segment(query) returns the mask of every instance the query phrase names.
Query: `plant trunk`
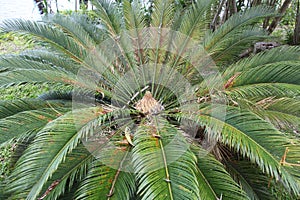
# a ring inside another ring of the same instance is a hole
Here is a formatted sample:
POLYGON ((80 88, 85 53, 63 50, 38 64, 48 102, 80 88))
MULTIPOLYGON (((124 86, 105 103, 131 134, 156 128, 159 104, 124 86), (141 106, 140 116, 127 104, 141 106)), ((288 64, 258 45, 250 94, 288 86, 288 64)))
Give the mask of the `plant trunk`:
POLYGON ((291 4, 292 0, 285 0, 283 4, 279 10, 279 12, 280 16, 276 17, 272 22, 269 27, 267 31, 268 31, 270 35, 275 29, 285 13, 290 4, 291 4))
POLYGON ((34 2, 37 6, 40 13, 40 14, 44 14, 45 12, 45 5, 44 5, 42 0, 34 0, 34 2))
POLYGON ((237 13, 237 11, 236 0, 230 0, 230 13, 231 11, 230 16, 231 16, 236 13, 237 13))
POLYGON ((297 5, 297 10, 296 19, 294 33, 293 40, 293 44, 295 45, 299 45, 300 43, 300 1, 298 0, 297 5))
POLYGON ((211 30, 212 30, 214 31, 217 26, 217 21, 224 5, 226 1, 227 0, 222 0, 220 4, 219 5, 218 9, 214 16, 213 21, 212 21, 210 26, 211 30))

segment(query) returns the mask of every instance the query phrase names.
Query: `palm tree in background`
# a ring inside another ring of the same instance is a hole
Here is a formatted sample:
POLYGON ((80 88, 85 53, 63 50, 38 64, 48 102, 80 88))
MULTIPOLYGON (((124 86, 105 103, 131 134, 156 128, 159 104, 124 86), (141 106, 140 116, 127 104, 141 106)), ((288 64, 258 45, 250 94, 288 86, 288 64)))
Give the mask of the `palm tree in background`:
POLYGON ((149 20, 139 1, 130 2, 126 0, 119 4, 104 0, 94 0, 93 4, 96 8, 97 22, 92 22, 85 16, 76 14, 68 17, 59 15, 49 16, 38 22, 23 20, 5 21, 1 26, 2 30, 30 36, 45 48, 25 51, 18 55, 5 55, 0 57, 0 87, 8 87, 12 85, 31 83, 37 84, 52 83, 61 85, 62 90, 43 94, 38 99, 26 99, 0 102, 0 140, 3 145, 13 141, 16 145, 11 164, 11 173, 1 184, 1 199, 204 199, 298 199, 300 192, 299 183, 300 156, 299 140, 300 94, 299 48, 283 46, 239 60, 239 54, 250 47, 255 42, 269 37, 258 25, 265 17, 274 17, 273 10, 267 7, 255 7, 234 15, 213 32, 207 29, 212 18, 211 9, 214 1, 198 1, 186 7, 171 0, 158 0, 154 2, 149 20))

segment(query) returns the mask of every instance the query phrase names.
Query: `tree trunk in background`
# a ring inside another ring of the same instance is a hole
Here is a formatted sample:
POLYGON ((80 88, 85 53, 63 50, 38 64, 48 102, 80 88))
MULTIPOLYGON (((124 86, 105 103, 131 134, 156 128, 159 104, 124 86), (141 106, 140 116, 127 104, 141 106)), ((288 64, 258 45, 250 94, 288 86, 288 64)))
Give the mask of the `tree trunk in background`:
POLYGON ((231 16, 236 13, 237 13, 237 9, 236 0, 230 0, 230 16, 231 16))
POLYGON ((34 2, 37 6, 40 13, 40 14, 44 14, 45 12, 45 5, 43 4, 43 0, 34 0, 34 2))
POLYGON ((299 45, 300 43, 300 1, 298 0, 297 3, 297 10, 296 19, 294 33, 293 40, 293 44, 295 45, 299 45))
POLYGON ((86 10, 87 7, 88 9, 88 0, 79 0, 80 7, 84 6, 86 10))
POLYGON ((220 14, 224 5, 226 0, 222 0, 220 4, 219 5, 218 9, 214 16, 213 21, 212 21, 210 26, 211 30, 212 30, 214 31, 217 26, 218 22, 217 23, 220 14))
MULTIPOLYGON (((264 20, 263 24, 263 28, 266 29, 267 29, 267 28, 270 24, 270 17, 268 17, 264 20)), ((277 1, 278 0, 269 0, 267 4, 268 6, 276 8, 274 7, 277 5, 275 5, 277 1)))
POLYGON ((285 13, 290 4, 291 4, 292 0, 285 0, 282 6, 279 10, 279 12, 280 16, 275 18, 270 25, 267 31, 268 31, 270 35, 275 29, 285 13))
POLYGON ((261 4, 261 0, 253 0, 251 3, 251 7, 253 7, 261 4))

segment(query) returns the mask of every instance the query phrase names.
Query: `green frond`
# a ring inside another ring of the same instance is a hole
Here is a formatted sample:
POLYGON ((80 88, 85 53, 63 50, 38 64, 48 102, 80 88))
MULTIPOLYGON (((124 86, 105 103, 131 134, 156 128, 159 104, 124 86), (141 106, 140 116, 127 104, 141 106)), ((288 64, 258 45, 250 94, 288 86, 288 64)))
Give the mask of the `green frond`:
POLYGON ((41 63, 49 64, 66 70, 75 74, 77 73, 80 67, 78 63, 74 62, 75 61, 70 58, 65 56, 64 55, 52 50, 48 49, 35 49, 31 50, 27 50, 22 52, 19 56, 24 59, 41 63))
POLYGON ((154 66, 154 72, 151 89, 152 93, 156 96, 156 90, 154 93, 154 83, 158 81, 159 72, 158 65, 163 63, 167 54, 165 50, 169 46, 170 42, 170 31, 168 30, 172 25, 175 12, 174 11, 174 0, 158 0, 154 1, 154 5, 153 9, 156 11, 151 14, 149 37, 147 42, 152 45, 152 49, 149 49, 148 58, 154 66))
POLYGON ((229 88, 225 93, 233 99, 237 98, 246 99, 252 99, 254 98, 260 100, 270 97, 275 97, 280 98, 285 97, 292 98, 296 97, 300 95, 300 87, 299 85, 284 83, 258 83, 254 84, 251 84, 233 87, 234 88, 229 88))
POLYGON ((251 100, 252 104, 251 106, 247 106, 247 108, 258 115, 262 118, 276 126, 279 129, 285 131, 293 130, 297 130, 299 128, 300 124, 300 109, 299 111, 300 104, 299 100, 296 98, 289 98, 285 97, 281 98, 269 97, 268 98, 255 100, 255 99, 251 100))
POLYGON ((42 109, 26 111, 18 113, 12 116, 7 117, 0 120, 0 144, 4 142, 14 138, 18 139, 27 138, 31 138, 35 136, 35 134, 51 121, 59 117, 68 111, 70 111, 70 108, 62 108, 60 104, 60 106, 51 105, 50 102, 51 108, 42 108, 42 109))
POLYGON ((255 110, 257 111, 252 111, 254 112, 262 118, 263 118, 271 123, 280 130, 298 130, 300 126, 300 117, 295 116, 290 114, 279 112, 281 111, 265 110, 255 110))
POLYGON ((180 24, 182 24, 181 25, 178 30, 180 33, 184 34, 188 38, 192 38, 195 40, 200 40, 206 34, 207 28, 208 23, 209 25, 208 18, 208 12, 211 7, 213 2, 215 2, 213 0, 209 0, 207 1, 198 1, 190 7, 184 15, 182 20, 180 24))
POLYGON ((96 22, 88 17, 87 15, 83 15, 79 13, 75 12, 70 15, 71 19, 82 27, 93 41, 98 44, 108 38, 109 37, 105 34, 106 32, 106 30, 100 26, 101 27, 97 26, 97 22, 96 22))
POLYGON ((62 107, 66 107, 64 108, 70 107, 70 104, 68 102, 62 101, 42 101, 35 99, 22 99, 22 100, 2 101, 0 101, 0 119, 15 115, 15 114, 20 113, 26 111, 36 110, 46 108, 46 109, 53 108, 62 107))
MULTIPOLYGON (((263 6, 256 6, 258 7, 253 7, 243 12, 237 13, 230 17, 226 22, 216 29, 213 33, 207 34, 207 35, 204 40, 204 44, 203 44, 206 50, 210 53, 214 53, 222 51, 222 50, 227 48, 226 41, 233 41, 232 40, 241 32, 242 34, 244 29, 245 30, 250 27, 261 19, 268 17, 274 16, 274 9, 269 7, 263 6)), ((227 45, 231 46, 230 42, 227 45)))
POLYGON ((79 45, 87 49, 92 48, 95 46, 95 41, 91 38, 89 33, 79 24, 74 20, 73 20, 72 16, 68 16, 57 14, 55 15, 50 15, 43 18, 43 21, 48 24, 50 23, 51 24, 61 30, 70 37, 79 45))
POLYGON ((196 158, 193 153, 189 150, 189 146, 181 132, 162 119, 155 118, 152 124, 140 125, 134 135, 134 143, 132 159, 138 183, 138 193, 142 199, 200 199, 199 189, 199 185, 196 174, 196 158))
POLYGON ((218 161, 209 153, 193 144, 192 148, 194 153, 198 159, 198 168, 200 176, 198 177, 199 183, 200 193, 201 199, 230 199, 234 199, 239 200, 244 199, 248 199, 247 195, 239 185, 234 181, 226 170, 224 166, 218 161))
POLYGON ((17 19, 15 20, 6 20, 1 24, 0 28, 8 32, 12 31, 27 35, 31 35, 38 38, 43 42, 48 43, 52 47, 66 55, 70 57, 77 62, 82 63, 86 53, 84 48, 77 43, 75 39, 72 38, 66 33, 51 24, 47 24, 44 22, 36 22, 27 20, 17 19))
POLYGON ((263 199, 270 200, 277 199, 276 195, 274 191, 275 189, 278 195, 282 195, 282 199, 286 195, 290 195, 287 191, 271 177, 269 177, 262 173, 258 167, 244 160, 238 160, 231 158, 224 160, 226 168, 232 176, 236 182, 238 182, 247 194, 251 200, 258 200, 263 199))
POLYGON ((269 110, 283 112, 281 113, 285 113, 300 117, 300 100, 297 98, 279 98, 281 99, 276 99, 269 101, 271 102, 266 101, 262 106, 269 110))
POLYGON ((239 56, 240 54, 251 47, 255 41, 259 41, 268 38, 267 32, 259 28, 255 28, 249 27, 249 28, 242 30, 237 33, 232 33, 231 37, 226 40, 221 41, 218 43, 218 47, 214 49, 215 50, 209 52, 217 65, 221 65, 222 68, 223 66, 222 65, 229 65, 228 64, 240 59, 239 56))
POLYGON ((34 140, 26 150, 22 157, 18 161, 15 168, 10 177, 11 183, 6 191, 12 193, 19 198, 36 199, 40 192, 41 192, 42 188, 47 181, 57 169, 60 163, 62 163, 65 159, 67 154, 71 152, 78 144, 81 138, 85 135, 87 135, 90 129, 83 128, 86 126, 93 127, 98 124, 97 120, 93 122, 93 118, 95 118, 103 112, 103 110, 99 108, 93 108, 70 112, 49 123, 40 131, 38 133, 34 140), (73 116, 81 116, 81 118, 75 118, 73 116), (22 193, 19 192, 20 187, 22 193), (77 127, 73 124, 76 123, 77 127), (76 130, 79 129, 79 132, 76 130))
POLYGON ((72 93, 73 95, 72 91, 68 90, 64 91, 52 91, 39 95, 38 98, 39 99, 46 101, 53 100, 70 100, 71 102, 72 98, 72 93))
POLYGON ((152 8, 156 11, 152 13, 151 16, 151 20, 150 25, 151 27, 160 28, 170 27, 173 22, 174 10, 174 0, 155 0, 154 3, 154 8, 152 8))
POLYGON ((121 19, 120 10, 115 2, 108 0, 92 0, 92 4, 94 5, 96 9, 95 12, 98 17, 99 17, 100 21, 101 24, 105 26, 107 30, 111 37, 116 37, 121 31, 121 25, 120 23, 121 19))
POLYGON ((18 69, 16 70, 0 73, 0 87, 7 87, 12 85, 16 85, 24 83, 58 83, 74 85, 79 84, 80 86, 85 85, 87 86, 87 84, 80 84, 77 80, 76 75, 72 74, 74 73, 69 73, 56 70, 55 71, 51 70, 26 69, 18 69))
POLYGON ((225 79, 228 79, 236 74, 236 73, 245 71, 246 70, 260 66, 267 65, 273 63, 281 62, 286 61, 299 61, 300 59, 300 48, 296 46, 283 46, 275 48, 274 48, 270 50, 261 52, 252 56, 248 58, 242 59, 239 61, 233 64, 226 69, 223 75, 225 79))
POLYGON ((141 6, 139 1, 135 0, 134 0, 131 4, 129 0, 125 0, 123 3, 123 12, 124 16, 125 26, 127 30, 140 29, 142 29, 146 27, 145 17, 145 13, 140 9, 140 5, 141 6))
POLYGON ((250 159, 250 161, 257 164, 263 172, 273 177, 277 180, 281 180, 287 189, 298 195, 300 191, 299 185, 293 176, 289 173, 285 167, 281 166, 280 160, 285 151, 285 147, 289 146, 289 141, 284 134, 280 132, 267 122, 263 120, 256 115, 250 112, 231 107, 227 107, 226 116, 225 120, 218 118, 223 115, 216 112, 225 112, 221 109, 218 110, 214 109, 214 116, 211 116, 211 111, 208 107, 199 111, 202 113, 197 116, 187 116, 187 118, 196 120, 201 126, 205 126, 207 133, 210 138, 212 137, 229 146, 244 156, 250 159), (223 127, 221 132, 217 127, 223 127))
POLYGON ((52 176, 47 182, 43 188, 41 194, 40 192, 40 197, 43 196, 55 181, 59 182, 51 191, 51 192, 46 195, 44 199, 54 200, 58 199, 62 199, 66 198, 65 196, 69 191, 73 191, 71 196, 69 196, 69 199, 75 199, 75 189, 77 189, 79 185, 78 185, 85 177, 87 173, 88 169, 92 164, 91 164, 95 157, 88 151, 84 145, 79 144, 71 153, 67 155, 65 161, 60 164, 58 168, 52 176))
POLYGON ((295 130, 299 129, 300 125, 300 103, 299 99, 293 98, 282 98, 278 99, 266 99, 256 103, 260 105, 257 105, 263 109, 262 111, 261 108, 258 112, 261 117, 269 120, 278 127, 280 128, 284 128, 286 130, 290 129, 291 130, 295 130))
POLYGON ((0 59, 0 64, 1 68, 5 68, 7 70, 5 71, 20 69, 28 69, 45 70, 49 70, 63 73, 67 71, 59 66, 53 66, 53 64, 51 63, 46 63, 41 60, 39 61, 34 60, 30 59, 27 59, 21 56, 17 55, 12 55, 8 56, 1 56, 0 59))
POLYGON ((92 199, 96 200, 100 198, 104 199, 125 200, 132 198, 136 189, 135 178, 133 174, 129 172, 121 171, 117 169, 107 166, 99 161, 94 161, 88 171, 87 175, 80 185, 76 193, 76 199, 92 199))
MULTIPOLYGON (((231 76, 235 78, 234 79, 226 90, 226 92, 231 98, 235 99, 240 98, 251 99, 255 99, 258 101, 271 97, 282 98, 282 97, 293 98, 299 96, 300 89, 299 86, 300 74, 298 73, 299 69, 299 62, 297 61, 291 62, 283 61, 281 62, 277 62, 264 65, 260 65, 256 67, 252 67, 242 72, 236 73, 237 77, 231 76)), ((231 79, 229 77, 228 81, 231 79)))
POLYGON ((143 52, 143 48, 145 47, 145 42, 146 42, 143 30, 146 26, 145 17, 145 13, 140 9, 139 5, 140 5, 138 1, 136 0, 133 2, 131 4, 129 0, 125 0, 123 3, 123 10, 124 16, 125 26, 128 31, 128 33, 130 36, 131 42, 128 44, 132 44, 132 49, 138 51, 133 53, 135 53, 137 58, 138 58, 137 62, 141 64, 145 63, 145 56, 143 52))
MULTIPOLYGON (((191 50, 189 49, 193 49, 193 51, 198 50, 199 52, 193 52, 194 57, 198 57, 197 53, 198 53, 202 56, 204 56, 201 48, 195 49, 195 45, 199 45, 200 42, 203 36, 205 35, 208 22, 207 23, 208 17, 208 8, 209 10, 213 1, 210 0, 206 1, 199 1, 193 6, 191 6, 189 10, 185 12, 181 19, 176 19, 180 21, 180 25, 178 28, 178 35, 176 32, 174 38, 170 38, 171 45, 177 45, 173 47, 176 53, 171 60, 172 65, 171 66, 175 68, 179 63, 183 56, 185 58, 191 56, 186 53, 191 50)), ((199 61, 192 60, 191 62, 195 62, 199 63, 199 61)), ((177 24, 176 20, 174 23, 177 24)))
POLYGON ((300 72, 299 74, 300 63, 299 61, 289 62, 286 61, 282 62, 277 62, 277 63, 260 66, 243 71, 238 77, 234 80, 233 87, 237 86, 241 86, 250 84, 265 83, 284 83, 291 84, 300 85, 300 72))

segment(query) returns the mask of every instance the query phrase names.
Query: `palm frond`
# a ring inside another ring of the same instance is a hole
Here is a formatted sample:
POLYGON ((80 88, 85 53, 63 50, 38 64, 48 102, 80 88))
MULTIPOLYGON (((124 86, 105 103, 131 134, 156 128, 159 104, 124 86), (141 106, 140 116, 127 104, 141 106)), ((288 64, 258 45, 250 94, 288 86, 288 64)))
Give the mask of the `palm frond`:
POLYGON ((208 0, 210 1, 198 1, 190 7, 184 15, 182 20, 180 24, 182 24, 181 25, 178 30, 178 31, 186 36, 190 39, 191 38, 200 41, 205 34, 207 30, 208 21, 209 16, 208 11, 211 7, 213 2, 213 0, 208 0))
POLYGON ((1 69, 2 67, 6 69, 6 71, 16 69, 29 69, 46 70, 50 70, 60 72, 65 72, 67 71, 59 66, 53 66, 53 64, 51 63, 46 63, 41 60, 39 61, 34 60, 25 58, 25 57, 17 55, 11 55, 9 56, 1 56, 0 61, 1 69))
MULTIPOLYGON (((208 106, 200 111, 200 114, 196 118, 198 118, 197 122, 202 126, 205 126, 209 138, 214 138, 227 145, 233 148, 244 156, 250 159, 250 161, 257 164, 263 172, 273 177, 277 180, 281 180, 287 189, 294 192, 297 196, 300 192, 299 188, 299 184, 295 178, 288 172, 286 168, 281 165, 280 160, 285 151, 285 147, 290 145, 289 141, 284 134, 280 132, 267 122, 263 120, 256 115, 250 112, 231 107, 227 107, 226 116, 225 120, 221 119, 222 114, 220 113, 216 114, 216 112, 225 112, 222 108, 220 111, 214 109, 214 116, 211 116, 211 111, 208 106), (222 131, 217 127, 223 127, 222 131)), ((195 120, 195 116, 188 115, 187 118, 195 120)))
POLYGON ((59 117, 64 114, 68 111, 70 111, 70 108, 64 108, 58 107, 54 105, 49 104, 52 108, 46 108, 35 110, 26 111, 18 113, 12 116, 7 117, 0 120, 0 144, 11 139, 16 138, 21 139, 34 137, 37 132, 42 129, 45 125, 59 117))
POLYGON ((268 200, 272 200, 278 198, 273 190, 276 189, 277 195, 282 195, 282 197, 289 195, 287 191, 271 177, 269 177, 264 174, 262 174, 259 168, 253 164, 251 164, 245 160, 237 160, 232 158, 224 161, 226 167, 229 172, 236 181, 239 182, 244 191, 246 192, 250 199, 255 200, 264 199, 268 200))
POLYGON ((98 23, 97 19, 93 20, 88 17, 87 15, 83 15, 75 12, 70 15, 71 19, 82 27, 86 32, 89 36, 91 38, 92 38, 95 43, 98 44, 104 41, 104 40, 108 38, 109 37, 105 34, 106 30, 100 25, 100 26, 96 23, 98 23))
MULTIPOLYGON (((204 48, 213 56, 228 48, 228 46, 232 46, 232 40, 240 33, 245 34, 244 30, 250 27, 261 19, 268 17, 274 16, 274 12, 273 8, 268 7, 264 6, 256 6, 258 7, 253 7, 243 12, 237 13, 232 16, 223 24, 212 33, 208 34, 207 35, 204 40, 204 48)), ((252 38, 257 40, 257 37, 252 38)))
POLYGON ((34 49, 32 50, 27 50, 22 52, 19 56, 24 59, 41 63, 49 64, 55 66, 59 68, 66 69, 64 70, 69 71, 75 74, 77 73, 80 67, 80 65, 70 58, 65 56, 64 55, 52 50, 48 49, 34 49))
POLYGON ((166 1, 161 0, 157 0, 155 1, 154 2, 154 8, 152 8, 156 11, 152 13, 151 18, 151 23, 150 21, 151 27, 161 28, 168 27, 172 24, 173 20, 174 10, 174 1, 172 0, 164 0, 166 1))
POLYGON ((251 69, 252 68, 269 64, 274 63, 286 61, 299 61, 300 57, 299 55, 300 51, 300 48, 296 46, 283 46, 281 47, 273 48, 273 49, 266 51, 261 52, 252 56, 248 58, 243 59, 228 67, 223 74, 224 78, 228 79, 236 74, 236 73, 251 69))
POLYGON ((269 97, 275 97, 280 98, 285 97, 292 98, 296 97, 300 95, 300 87, 299 85, 284 83, 254 83, 256 84, 251 84, 233 87, 234 88, 230 88, 225 92, 233 99, 239 98, 242 99, 253 99, 262 100, 269 97))
POLYGON ((72 91, 66 90, 68 91, 52 91, 45 93, 42 94, 38 96, 39 99, 48 101, 49 100, 60 100, 58 99, 65 100, 70 100, 71 102, 72 98, 72 91))
POLYGON ((95 41, 91 38, 89 33, 79 24, 71 17, 70 17, 63 15, 55 14, 57 15, 50 15, 43 18, 43 21, 49 24, 49 23, 56 27, 57 27, 70 37, 75 40, 76 43, 81 46, 87 49, 92 48, 95 46, 95 41))
POLYGON ((69 196, 69 200, 75 198, 75 192, 74 188, 77 189, 79 185, 78 185, 80 181, 84 179, 87 173, 88 169, 91 165, 93 159, 94 161, 94 156, 88 151, 84 145, 79 144, 71 153, 67 155, 65 161, 59 165, 58 169, 55 172, 45 185, 40 196, 40 197, 45 196, 44 200, 45 199, 54 200, 59 199, 66 198, 64 193, 69 191, 73 190, 72 196, 69 196), (59 183, 54 186, 52 184, 57 182, 59 183))
POLYGON ((154 8, 155 12, 151 14, 150 28, 149 35, 148 44, 150 44, 151 48, 148 53, 148 57, 150 61, 154 66, 154 74, 152 80, 151 92, 156 96, 157 94, 157 89, 155 92, 155 87, 154 83, 158 81, 159 72, 158 65, 163 64, 165 58, 167 54, 166 50, 164 50, 168 47, 170 40, 170 31, 167 29, 172 25, 175 12, 174 11, 174 0, 158 0, 154 2, 154 8))
POLYGON ((230 38, 226 40, 219 43, 218 42, 218 47, 213 51, 215 52, 210 52, 211 55, 213 60, 214 60, 217 65, 228 65, 228 64, 240 59, 239 57, 241 53, 248 49, 252 46, 255 41, 260 41, 265 39, 269 37, 266 31, 262 30, 259 28, 254 27, 254 28, 250 27, 249 28, 242 30, 237 33, 232 33, 230 38))
POLYGON ((246 84, 268 83, 283 83, 299 85, 300 83, 300 75, 299 70, 300 66, 300 62, 288 62, 284 61, 286 62, 279 62, 277 63, 260 66, 243 71, 235 80, 233 86, 233 87, 237 86, 248 85, 246 84))
POLYGON ((139 2, 137 1, 130 3, 130 1, 126 0, 123 3, 123 9, 125 25, 126 28, 131 37, 132 45, 132 49, 136 51, 135 53, 137 58, 138 63, 142 64, 145 62, 144 53, 144 49, 146 41, 144 37, 144 33, 143 30, 146 26, 145 17, 145 13, 137 6, 139 6, 139 2))
POLYGON ((163 120, 159 122, 157 118, 155 118, 156 124, 148 125, 141 125, 135 133, 134 136, 134 143, 132 159, 133 159, 134 170, 137 175, 138 185, 138 193, 141 197, 141 199, 200 199, 199 188, 198 182, 195 176, 196 172, 196 158, 190 150, 181 132, 163 120))
POLYGON ((99 115, 103 114, 104 110, 97 108, 93 109, 86 109, 77 111, 77 113, 71 112, 68 113, 47 124, 37 135, 33 142, 26 150, 22 157, 18 161, 15 168, 10 178, 12 182, 7 189, 8 192, 12 193, 19 198, 23 196, 23 198, 27 197, 27 199, 33 199, 37 198, 42 189, 42 188, 47 181, 56 170, 61 162, 62 163, 68 153, 72 151, 78 144, 83 135, 87 135, 90 129, 85 129, 84 126, 94 127, 99 121, 91 121, 99 115), (82 131, 77 132, 75 124, 76 121, 79 129, 82 131), (83 118, 73 118, 79 115, 83 118), (20 194, 19 187, 23 188, 20 194), (88 121, 92 122, 85 124, 88 121), (28 182, 29 179, 33 181, 28 182), (53 144, 55 144, 55 149, 53 145, 53 144))
POLYGON ((40 39, 40 40, 49 44, 54 48, 59 51, 70 57, 77 62, 82 63, 85 55, 85 49, 78 45, 74 39, 70 37, 60 29, 58 29, 51 24, 47 24, 42 22, 35 22, 27 20, 18 19, 16 20, 8 20, 3 22, 0 27, 5 31, 9 32, 11 31, 34 36, 40 39))
POLYGON ((91 166, 88 171, 87 175, 80 186, 76 192, 76 199, 97 199, 100 197, 108 199, 125 200, 132 198, 135 192, 136 188, 134 175, 129 172, 121 171, 118 170, 105 165, 99 161, 95 161, 91 166))
POLYGON ((211 155, 207 152, 201 148, 193 144, 192 148, 195 154, 198 158, 198 169, 201 175, 199 178, 199 183, 200 193, 201 199, 238 199, 236 200, 244 199, 248 199, 247 195, 239 185, 234 181, 226 170, 224 166, 211 155))
POLYGON ((263 110, 256 110, 252 112, 254 112, 262 118, 263 118, 271 123, 280 130, 286 130, 284 131, 293 130, 298 130, 300 126, 300 117, 295 116, 290 114, 279 112, 281 111, 263 110))
MULTIPOLYGON (((28 69, 16 69, 18 70, 14 70, 6 72, 0 73, 0 87, 5 87, 13 85, 16 85, 24 83, 58 83, 83 86, 84 85, 88 87, 89 88, 88 84, 84 84, 77 81, 76 75, 70 73, 59 71, 48 70, 28 69)), ((98 90, 101 91, 101 89, 98 90)))
MULTIPOLYGON (((198 1, 183 15, 182 19, 176 19, 180 21, 180 25, 176 31, 170 39, 171 47, 168 49, 173 48, 172 53, 176 52, 176 54, 171 56, 170 61, 171 59, 171 67, 174 68, 178 66, 182 58, 186 59, 191 57, 194 58, 188 62, 190 62, 197 67, 199 71, 203 68, 207 67, 207 65, 211 64, 204 61, 204 67, 203 62, 206 58, 201 58, 201 56, 205 57, 206 56, 203 52, 203 50, 200 46, 200 42, 203 36, 205 35, 208 22, 208 8, 209 10, 213 1, 198 1)), ((184 65, 178 67, 181 68, 187 67, 184 65)), ((175 21, 174 24, 179 23, 175 21)), ((186 73, 183 74, 186 75, 186 73)))
POLYGON ((101 24, 105 26, 110 35, 114 38, 115 37, 120 33, 121 29, 121 23, 120 25, 121 18, 120 11, 115 2, 107 0, 92 0, 93 5, 97 8, 95 11, 95 12, 101 21, 101 24))
POLYGON ((15 114, 20 113, 26 111, 36 110, 45 108, 45 109, 61 107, 66 107, 64 108, 70 107, 70 104, 68 102, 62 101, 42 101, 35 99, 22 99, 22 100, 2 101, 0 101, 0 119, 15 115, 15 114))

